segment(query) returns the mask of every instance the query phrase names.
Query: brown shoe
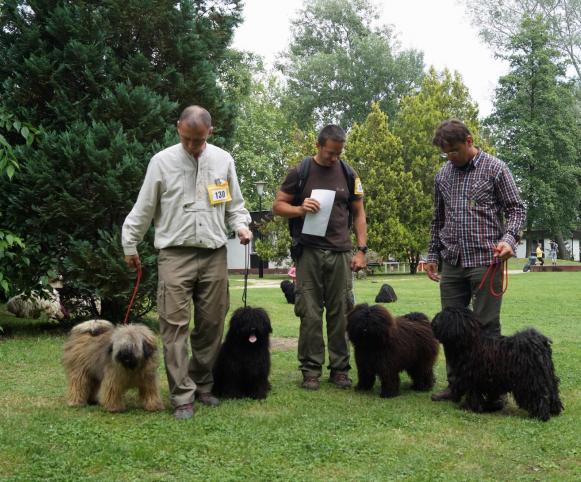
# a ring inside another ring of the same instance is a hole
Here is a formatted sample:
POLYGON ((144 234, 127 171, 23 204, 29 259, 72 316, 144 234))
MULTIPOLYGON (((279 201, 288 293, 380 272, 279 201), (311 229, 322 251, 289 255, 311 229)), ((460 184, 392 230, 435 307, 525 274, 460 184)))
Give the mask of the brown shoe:
POLYGON ((456 400, 450 387, 448 386, 447 388, 439 392, 433 393, 431 396, 431 400, 436 402, 441 401, 454 401, 456 400))
POLYGON ((209 392, 203 392, 197 394, 197 400, 204 405, 212 407, 216 407, 220 404, 220 400, 214 396, 209 392))
POLYGON ((174 417, 179 420, 183 420, 190 419, 192 418, 194 413, 193 404, 189 403, 188 404, 184 404, 176 407, 174 413, 174 417))
POLYGON ((329 378, 329 382, 340 388, 345 389, 351 388, 352 384, 351 380, 346 373, 338 373, 332 372, 329 378))
POLYGON ((319 378, 315 376, 304 376, 303 379, 303 383, 302 381, 301 387, 308 390, 319 390, 320 386, 319 378))

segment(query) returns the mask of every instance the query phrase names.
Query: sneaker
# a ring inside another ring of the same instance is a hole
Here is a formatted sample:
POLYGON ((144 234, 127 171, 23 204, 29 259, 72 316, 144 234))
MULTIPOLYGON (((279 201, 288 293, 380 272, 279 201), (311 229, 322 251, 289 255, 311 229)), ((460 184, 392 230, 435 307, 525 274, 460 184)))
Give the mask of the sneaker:
POLYGON ((431 400, 436 402, 441 401, 453 401, 456 399, 455 398, 450 387, 448 386, 447 388, 439 392, 433 393, 431 396, 431 400))
POLYGON ((197 394, 197 400, 204 405, 212 407, 216 407, 220 404, 220 400, 214 396, 209 392, 203 392, 197 394))
POLYGON ((315 376, 304 376, 303 379, 303 383, 302 381, 301 387, 308 390, 317 390, 321 387, 320 386, 319 378, 315 376))
POLYGON ((329 378, 329 382, 340 388, 346 389, 351 388, 352 384, 351 380, 346 373, 336 373, 332 372, 329 378))
POLYGON ((183 420, 190 419, 193 417, 194 411, 192 402, 187 404, 184 404, 176 407, 174 413, 174 417, 179 420, 183 420))

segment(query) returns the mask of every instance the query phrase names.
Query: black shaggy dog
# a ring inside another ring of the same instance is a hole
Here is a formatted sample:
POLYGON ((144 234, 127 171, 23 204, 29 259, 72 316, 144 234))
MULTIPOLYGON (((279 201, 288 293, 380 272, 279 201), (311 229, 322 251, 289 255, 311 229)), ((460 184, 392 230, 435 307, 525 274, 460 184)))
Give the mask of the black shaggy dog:
POLYGON ((355 357, 358 373, 358 390, 371 390, 375 382, 376 374, 379 378, 381 383, 380 397, 393 397, 398 395, 400 383, 399 373, 405 370, 412 379, 412 390, 427 391, 433 387, 435 380, 433 369, 438 353, 439 345, 432 332, 428 318, 423 313, 411 313, 395 318, 381 305, 368 306, 367 304, 358 304, 348 315, 347 333, 355 349, 355 357))
POLYGON ((265 399, 270 388, 268 379, 271 365, 269 348, 270 336, 272 329, 270 320, 265 310, 261 308, 243 307, 237 309, 232 316, 229 329, 213 369, 214 383, 212 393, 218 397, 227 398, 242 398, 265 399))
POLYGON ((295 287, 294 283, 288 280, 283 280, 280 285, 281 289, 286 297, 287 303, 292 304, 296 303, 295 302, 295 287))
POLYGON ((447 359, 456 374, 456 379, 451 386, 455 400, 459 401, 465 396, 463 407, 476 412, 494 411, 499 408, 497 400, 510 391, 519 407, 526 410, 530 416, 545 421, 561 412, 563 408, 558 389, 559 380, 556 376, 552 359, 551 340, 532 328, 521 331, 511 336, 489 336, 481 333, 481 325, 471 310, 464 308, 453 308, 449 307, 438 313, 432 322, 434 334, 444 347, 447 359))
POLYGON ((383 284, 380 289, 375 299, 376 303, 384 302, 385 303, 389 303, 397 301, 397 296, 394 290, 391 286, 387 284, 383 284))

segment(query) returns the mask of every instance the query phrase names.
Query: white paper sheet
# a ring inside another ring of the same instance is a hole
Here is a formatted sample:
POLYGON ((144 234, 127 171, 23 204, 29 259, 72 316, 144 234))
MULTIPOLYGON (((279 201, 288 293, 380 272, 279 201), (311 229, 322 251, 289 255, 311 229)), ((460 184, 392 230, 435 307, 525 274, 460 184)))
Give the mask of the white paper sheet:
POLYGON ((313 189, 310 197, 320 202, 320 210, 316 213, 307 213, 304 221, 302 233, 305 234, 317 236, 325 236, 335 196, 336 192, 331 190, 317 189, 313 189))

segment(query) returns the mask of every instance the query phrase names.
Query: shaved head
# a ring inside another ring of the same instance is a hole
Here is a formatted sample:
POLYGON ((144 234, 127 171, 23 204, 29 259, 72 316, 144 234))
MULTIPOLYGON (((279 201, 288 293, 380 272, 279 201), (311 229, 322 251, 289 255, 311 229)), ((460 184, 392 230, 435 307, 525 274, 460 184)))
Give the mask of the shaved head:
POLYGON ((202 125, 208 128, 212 128, 212 121, 210 113, 205 109, 196 105, 185 107, 180 116, 177 124, 186 124, 190 127, 196 127, 202 125))

